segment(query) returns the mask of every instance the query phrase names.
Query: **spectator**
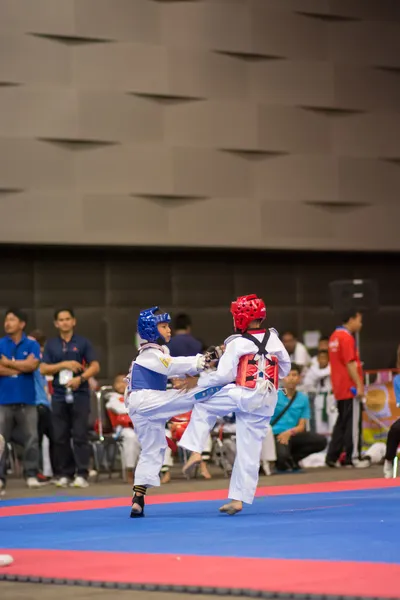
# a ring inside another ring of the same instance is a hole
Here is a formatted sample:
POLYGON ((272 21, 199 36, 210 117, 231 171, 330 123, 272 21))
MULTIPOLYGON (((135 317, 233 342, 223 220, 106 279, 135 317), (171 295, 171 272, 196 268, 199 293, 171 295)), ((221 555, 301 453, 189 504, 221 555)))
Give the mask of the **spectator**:
POLYGON ((203 344, 191 335, 191 318, 186 314, 181 313, 175 318, 174 327, 174 335, 168 345, 171 356, 175 357, 182 356, 194 356, 199 353, 202 353, 203 344))
POLYGON ((338 417, 333 432, 327 455, 326 464, 331 467, 339 467, 338 460, 343 450, 346 452, 345 466, 353 466, 359 468, 370 466, 370 459, 361 459, 361 447, 362 441, 361 437, 362 417, 361 413, 362 407, 361 401, 364 395, 363 375, 357 345, 354 335, 362 329, 362 314, 354 309, 343 317, 343 325, 337 328, 330 337, 329 348, 329 354, 332 386, 338 409, 338 417), (352 388, 356 388, 356 394, 352 393, 352 388))
POLYGON ((327 354, 329 351, 329 337, 327 336, 322 336, 319 340, 318 344, 317 355, 312 357, 310 365, 313 366, 318 366, 319 363, 318 354, 321 351, 325 351, 327 354))
POLYGON ((285 392, 279 389, 278 400, 274 414, 271 420, 272 431, 275 437, 277 461, 276 465, 278 470, 283 471, 290 469, 295 470, 299 469, 299 462, 310 455, 324 450, 327 444, 324 436, 306 431, 307 422, 310 418, 310 409, 308 397, 305 393, 296 391, 300 380, 300 367, 293 364, 290 373, 284 380, 285 392))
MULTIPOLYGON (((397 419, 391 426, 388 434, 384 467, 384 478, 392 478, 394 475, 394 462, 400 442, 400 419, 397 419)), ((393 384, 397 407, 400 406, 400 375, 396 375, 393 380, 393 384)))
POLYGON ((54 324, 60 335, 46 342, 41 370, 42 375, 53 375, 52 411, 55 445, 55 458, 60 477, 57 482, 58 487, 65 487, 72 481, 71 486, 83 488, 89 486, 87 481, 90 456, 88 437, 90 406, 90 392, 88 380, 98 374, 100 367, 91 344, 87 339, 74 333, 76 322, 73 310, 69 308, 63 308, 56 311, 54 324), (73 453, 71 446, 71 437, 73 444, 73 453))
POLYGON ((298 340, 294 333, 290 331, 287 331, 282 334, 281 338, 282 342, 286 349, 290 357, 291 362, 301 367, 308 367, 311 361, 310 356, 304 344, 298 341, 298 340))
POLYGON ((115 377, 113 384, 113 391, 108 394, 106 406, 113 428, 116 433, 120 432, 121 437, 126 468, 132 471, 136 466, 141 450, 139 441, 135 432, 124 401, 124 395, 126 388, 125 375, 120 374, 115 377))
POLYGON ((304 377, 303 386, 304 391, 309 394, 314 394, 314 404, 315 428, 317 432, 326 435, 331 434, 337 418, 337 411, 331 383, 330 374, 329 356, 328 349, 319 349, 316 357, 317 363, 312 362, 304 377))
MULTIPOLYGON (((24 332, 27 319, 24 313, 17 309, 8 309, 5 316, 4 328, 6 336, 0 339, 0 434, 4 437, 6 444, 10 441, 15 428, 20 431, 24 448, 24 475, 28 487, 35 488, 41 485, 37 478, 39 457, 37 419, 34 374, 39 365, 40 351, 39 345, 36 341, 28 339, 24 332)), ((4 452, 0 462, 0 491, 5 488, 6 481, 5 454, 4 452)))
MULTIPOLYGON (((51 469, 55 479, 58 475, 55 459, 55 452, 50 396, 46 377, 42 375, 39 368, 34 372, 36 401, 38 417, 38 431, 39 453, 39 463, 40 471, 38 478, 42 481, 46 481, 47 477, 44 476, 43 461, 43 439, 45 435, 49 442, 49 454, 51 469)), ((37 341, 40 345, 41 359, 43 356, 44 349, 46 337, 42 331, 38 330, 34 330, 29 337, 37 341)))

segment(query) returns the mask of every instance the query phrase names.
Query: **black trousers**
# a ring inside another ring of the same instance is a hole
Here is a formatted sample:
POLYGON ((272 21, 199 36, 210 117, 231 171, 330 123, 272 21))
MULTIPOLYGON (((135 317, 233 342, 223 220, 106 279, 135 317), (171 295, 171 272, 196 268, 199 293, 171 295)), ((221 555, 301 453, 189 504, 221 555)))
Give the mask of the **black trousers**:
POLYGON ((327 458, 328 461, 336 462, 344 450, 346 454, 346 463, 349 464, 355 459, 359 458, 361 454, 362 440, 362 406, 360 402, 354 398, 337 401, 338 417, 332 435, 331 441, 328 449, 327 458))
POLYGON ((49 453, 52 470, 55 477, 59 475, 58 469, 55 457, 55 451, 53 427, 51 408, 43 404, 37 405, 38 421, 38 426, 39 456, 39 466, 41 471, 43 471, 42 446, 44 435, 49 439, 49 453))
POLYGON ((389 461, 393 461, 396 456, 398 448, 400 444, 400 419, 399 419, 393 423, 389 431, 387 439, 387 446, 385 459, 389 461))
POLYGON ((297 468, 299 461, 305 458, 311 454, 323 451, 327 444, 326 438, 322 435, 310 432, 302 432, 292 437, 289 441, 289 445, 282 445, 277 439, 277 435, 275 438, 277 460, 276 465, 279 470, 284 470, 297 468))
POLYGON ((52 418, 55 447, 55 460, 59 476, 71 478, 76 474, 87 479, 88 474, 90 457, 89 432, 90 396, 81 396, 76 398, 71 405, 62 400, 53 399, 52 404, 52 418))

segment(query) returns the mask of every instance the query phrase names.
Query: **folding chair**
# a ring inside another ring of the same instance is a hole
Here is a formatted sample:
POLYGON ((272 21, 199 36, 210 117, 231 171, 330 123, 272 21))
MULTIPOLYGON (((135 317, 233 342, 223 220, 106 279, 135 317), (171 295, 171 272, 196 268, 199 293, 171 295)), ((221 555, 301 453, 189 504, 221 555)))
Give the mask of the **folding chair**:
POLYGON ((111 480, 117 457, 119 458, 121 466, 121 474, 123 481, 127 481, 125 459, 122 447, 123 441, 119 434, 114 432, 105 407, 107 400, 107 395, 114 390, 111 386, 102 386, 99 391, 95 392, 96 401, 95 406, 96 414, 95 431, 93 431, 93 437, 90 442, 92 448, 95 468, 97 473, 96 478, 98 482, 103 467, 106 472, 111 480))

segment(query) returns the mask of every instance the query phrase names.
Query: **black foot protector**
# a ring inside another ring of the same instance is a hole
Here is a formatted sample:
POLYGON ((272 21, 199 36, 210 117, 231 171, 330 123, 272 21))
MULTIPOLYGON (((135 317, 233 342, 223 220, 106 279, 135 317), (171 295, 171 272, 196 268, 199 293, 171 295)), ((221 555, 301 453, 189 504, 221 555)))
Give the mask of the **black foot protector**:
POLYGON ((134 495, 132 499, 132 505, 131 509, 130 518, 135 518, 144 517, 145 495, 147 489, 143 486, 134 486, 133 491, 134 491, 134 495), (143 495, 137 495, 136 492, 139 492, 143 495))

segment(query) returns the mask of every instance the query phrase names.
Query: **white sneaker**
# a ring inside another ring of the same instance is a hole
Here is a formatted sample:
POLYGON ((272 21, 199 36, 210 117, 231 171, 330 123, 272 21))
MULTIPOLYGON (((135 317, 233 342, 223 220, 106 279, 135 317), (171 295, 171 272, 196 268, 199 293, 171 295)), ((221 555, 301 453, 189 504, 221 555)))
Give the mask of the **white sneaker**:
POLYGON ((353 460, 353 466, 358 469, 360 469, 369 468, 371 465, 371 459, 368 457, 364 457, 361 459, 357 459, 353 460))
POLYGON ((268 461, 262 461, 262 468, 266 476, 270 476, 271 475, 271 471, 270 464, 268 461))
POLYGON ((69 479, 66 477, 60 477, 55 483, 56 487, 64 488, 68 487, 69 483, 69 479))
POLYGON ((14 559, 13 558, 11 555, 4 554, 0 554, 0 567, 5 566, 7 566, 13 563, 14 559))
POLYGON ((384 477, 385 479, 389 479, 393 478, 394 470, 392 461, 385 460, 383 470, 384 477))
POLYGON ((42 485, 36 477, 28 477, 26 481, 27 487, 32 488, 38 488, 42 487, 42 485))
POLYGON ((5 449, 5 440, 4 436, 0 434, 0 460, 2 456, 5 449))
POLYGON ((5 489, 5 484, 2 479, 1 481, 0 479, 0 496, 4 496, 6 492, 5 489))
POLYGON ((74 480, 70 485, 70 487, 81 488, 85 488, 89 487, 89 484, 87 480, 80 476, 76 476, 74 480))

